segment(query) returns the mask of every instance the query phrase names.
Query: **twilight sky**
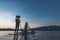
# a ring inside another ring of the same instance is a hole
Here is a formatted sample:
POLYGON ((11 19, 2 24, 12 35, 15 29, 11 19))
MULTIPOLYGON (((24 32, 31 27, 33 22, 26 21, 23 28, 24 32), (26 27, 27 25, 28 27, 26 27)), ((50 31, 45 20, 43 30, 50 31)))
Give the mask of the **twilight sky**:
POLYGON ((25 26, 24 25, 26 21, 30 24, 28 25, 33 28, 34 27, 38 27, 50 25, 60 25, 60 17, 59 19, 60 15, 60 0, 0 0, 0 28, 14 28, 15 26, 15 17, 16 15, 20 15, 21 17, 21 26, 25 26))

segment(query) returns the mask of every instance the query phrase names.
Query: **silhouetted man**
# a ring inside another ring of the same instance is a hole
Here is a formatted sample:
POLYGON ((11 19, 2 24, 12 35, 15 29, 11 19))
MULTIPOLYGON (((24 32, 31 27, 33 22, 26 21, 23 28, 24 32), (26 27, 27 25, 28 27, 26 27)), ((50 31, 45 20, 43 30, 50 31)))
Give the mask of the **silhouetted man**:
POLYGON ((15 23, 16 21, 16 28, 19 29, 20 19, 19 20, 20 16, 17 15, 16 18, 15 23))
POLYGON ((14 40, 18 40, 18 33, 20 21, 19 17, 20 19, 21 17, 17 15, 15 20, 16 24, 15 30, 14 35, 15 33, 14 38, 14 40))

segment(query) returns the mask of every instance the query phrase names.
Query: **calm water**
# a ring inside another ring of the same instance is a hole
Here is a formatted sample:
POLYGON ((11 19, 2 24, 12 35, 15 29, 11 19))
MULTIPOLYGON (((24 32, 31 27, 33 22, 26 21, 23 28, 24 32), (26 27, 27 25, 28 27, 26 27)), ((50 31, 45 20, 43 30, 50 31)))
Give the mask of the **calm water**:
POLYGON ((60 40, 60 31, 38 31, 36 34, 37 38, 40 40, 60 40))
MULTIPOLYGON (((35 31, 37 32, 34 36, 35 39, 42 40, 60 40, 60 31, 35 31)), ((14 32, 8 31, 10 32, 6 31, 0 31, 0 40, 13 40, 13 35, 8 35, 14 32)), ((30 36, 32 36, 31 34, 30 36)), ((31 37, 30 39, 32 39, 31 37)), ((20 37, 21 37, 21 36, 20 35, 20 37)))

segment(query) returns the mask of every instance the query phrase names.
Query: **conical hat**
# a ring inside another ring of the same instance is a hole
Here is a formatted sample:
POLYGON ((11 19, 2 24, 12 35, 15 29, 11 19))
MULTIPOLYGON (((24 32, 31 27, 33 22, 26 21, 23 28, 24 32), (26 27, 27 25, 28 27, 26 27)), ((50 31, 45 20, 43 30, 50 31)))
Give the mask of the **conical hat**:
POLYGON ((22 18, 18 15, 15 17, 20 18, 22 18))

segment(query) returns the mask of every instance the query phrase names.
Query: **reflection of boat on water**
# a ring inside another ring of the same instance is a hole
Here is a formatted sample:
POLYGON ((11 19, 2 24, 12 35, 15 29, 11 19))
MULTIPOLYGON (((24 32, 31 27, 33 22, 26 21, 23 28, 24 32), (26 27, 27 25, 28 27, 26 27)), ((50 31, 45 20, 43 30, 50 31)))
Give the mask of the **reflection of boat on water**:
MULTIPOLYGON (((36 40, 35 35, 36 32, 34 31, 27 31, 27 40, 36 40)), ((24 31, 22 31, 18 33, 19 39, 20 40, 24 40, 24 31)), ((13 34, 8 34, 11 35, 15 35, 13 34)))
MULTIPOLYGON (((37 32, 33 31, 29 31, 28 30, 27 35, 31 34, 35 34, 37 32)), ((24 31, 22 31, 17 34, 19 35, 24 35, 24 31)), ((8 34, 11 35, 15 35, 13 34, 8 34)))

